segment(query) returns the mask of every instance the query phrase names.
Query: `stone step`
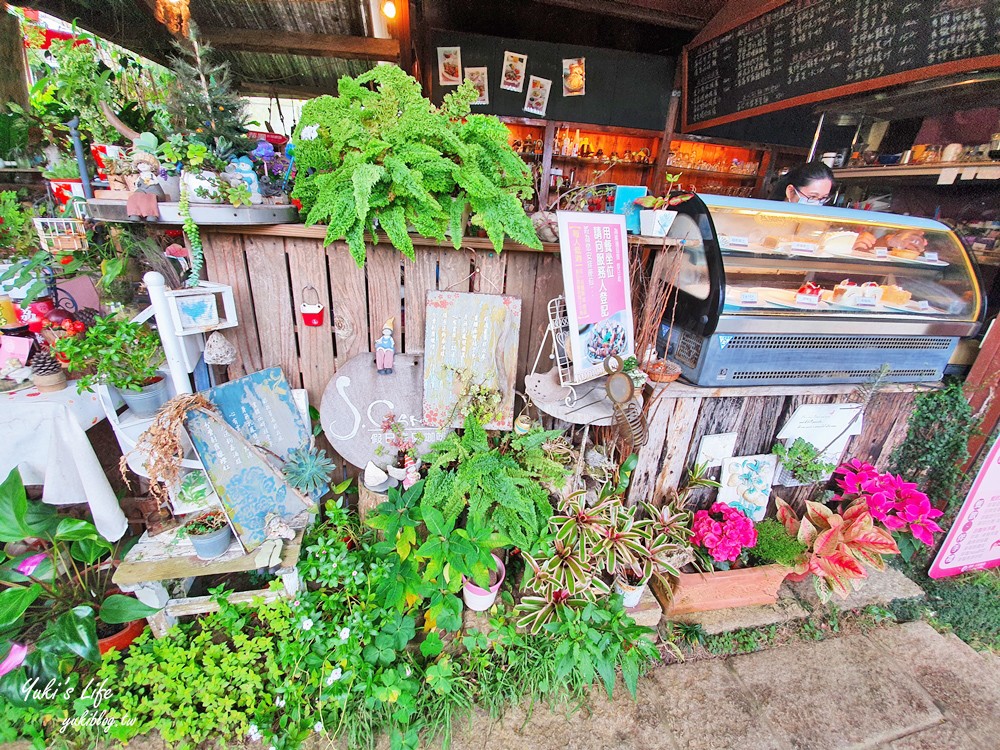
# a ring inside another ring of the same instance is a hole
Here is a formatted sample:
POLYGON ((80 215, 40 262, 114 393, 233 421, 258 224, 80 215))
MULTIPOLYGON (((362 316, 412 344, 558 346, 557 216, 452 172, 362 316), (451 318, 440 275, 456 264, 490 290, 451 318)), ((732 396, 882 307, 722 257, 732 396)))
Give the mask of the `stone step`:
MULTIPOLYGON (((854 591, 844 600, 835 595, 830 603, 841 610, 861 609, 870 606, 888 607, 892 602, 899 600, 923 598, 925 593, 919 586, 895 568, 887 567, 885 571, 875 571, 871 570, 859 589, 854 591)), ((804 581, 789 584, 796 597, 806 606, 814 609, 823 606, 816 592, 814 582, 811 577, 804 581)))

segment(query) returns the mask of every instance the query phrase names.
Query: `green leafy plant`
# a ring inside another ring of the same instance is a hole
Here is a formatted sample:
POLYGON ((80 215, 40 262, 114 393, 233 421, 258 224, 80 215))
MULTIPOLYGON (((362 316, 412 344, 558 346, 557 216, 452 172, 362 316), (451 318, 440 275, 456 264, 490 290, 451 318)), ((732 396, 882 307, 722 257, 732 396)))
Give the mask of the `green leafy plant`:
POLYGON ((468 415, 461 435, 452 432, 445 440, 434 445, 425 458, 429 466, 421 504, 421 510, 436 509, 453 521, 468 509, 469 525, 497 531, 521 549, 530 550, 545 532, 552 510, 546 485, 560 487, 569 473, 564 465, 546 455, 544 448, 547 441, 558 436, 558 432, 533 429, 524 435, 503 434, 493 437, 489 436, 474 415, 468 415))
POLYGON ((154 614, 157 610, 134 599, 112 591, 111 579, 122 548, 104 539, 91 521, 58 516, 52 506, 28 502, 19 472, 15 468, 0 486, 0 542, 15 543, 24 550, 0 563, 0 653, 3 657, 0 673, 0 694, 16 705, 34 705, 34 700, 20 691, 26 681, 36 678, 43 684, 68 672, 79 658, 96 664, 99 660, 97 624, 118 625, 154 614))
POLYGON ((413 259, 415 250, 407 229, 414 228, 420 235, 444 241, 448 233, 455 248, 460 248, 467 205, 471 213, 469 222, 484 229, 499 252, 505 235, 538 250, 542 246, 520 202, 533 194, 531 171, 509 145, 508 131, 498 118, 470 113, 470 105, 479 95, 469 82, 445 96, 443 105, 436 107, 422 95, 419 83, 396 66, 378 66, 356 78, 340 77, 337 97, 323 96, 306 103, 293 138, 299 171, 293 196, 301 201, 307 224, 327 223, 326 244, 345 238, 356 262, 364 264, 366 231, 374 235, 376 222, 400 252, 413 259))
POLYGON ((775 519, 766 519, 756 524, 757 542, 755 546, 749 550, 749 557, 758 564, 767 564, 774 563, 788 567, 794 567, 798 565, 807 550, 807 545, 791 535, 784 525, 775 519))
POLYGON ((963 393, 961 383, 952 381, 942 389, 918 395, 908 421, 906 438, 892 454, 890 461, 890 471, 920 485, 935 506, 944 509, 961 501, 960 491, 965 477, 963 468, 969 456, 967 444, 978 430, 979 423, 963 393))
POLYGON ((0 196, 0 259, 9 259, 13 260, 28 256, 37 242, 32 221, 34 213, 29 206, 21 203, 14 191, 1 191, 0 196))
POLYGON ((67 157, 58 159, 45 168, 42 173, 45 178, 51 180, 80 179, 79 167, 75 159, 67 157))
POLYGON ((158 377, 157 371, 164 358, 158 335, 142 323, 123 321, 107 316, 98 318, 82 335, 60 339, 51 347, 60 358, 64 358, 70 371, 94 370, 94 374, 84 373, 77 382, 78 392, 83 393, 97 383, 104 383, 120 389, 139 390, 158 377))
POLYGON ((796 480, 805 484, 817 482, 828 476, 836 467, 836 463, 824 461, 820 450, 811 443, 798 436, 789 446, 779 442, 773 446, 772 451, 779 459, 783 467, 793 474, 796 480))

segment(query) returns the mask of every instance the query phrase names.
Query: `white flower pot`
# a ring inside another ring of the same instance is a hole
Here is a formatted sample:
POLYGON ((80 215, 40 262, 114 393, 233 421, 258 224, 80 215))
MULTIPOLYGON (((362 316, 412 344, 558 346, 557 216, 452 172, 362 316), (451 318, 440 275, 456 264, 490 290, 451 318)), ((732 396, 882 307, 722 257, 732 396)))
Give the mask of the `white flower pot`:
POLYGON ((179 201, 180 193, 180 175, 169 175, 165 178, 158 176, 156 178, 157 183, 162 189, 167 201, 171 202, 175 202, 179 201))
POLYGON ((472 611, 484 611, 488 609, 494 604, 498 591, 504 580, 506 573, 504 564, 497 555, 492 555, 497 564, 497 569, 500 574, 499 580, 487 590, 481 588, 468 579, 463 579, 463 598, 466 605, 472 611))
POLYGON ((218 176, 215 172, 204 170, 197 172, 190 172, 186 170, 181 173, 180 180, 186 189, 191 203, 210 203, 217 204, 222 202, 217 182, 218 176), (199 195, 200 190, 205 195, 199 195))
POLYGON ((638 606, 641 599, 646 588, 646 581, 637 586, 633 586, 620 578, 616 576, 615 583, 615 591, 623 597, 623 605, 627 610, 638 606))
POLYGON ((645 209, 640 211, 640 221, 641 235, 645 236, 660 237, 666 236, 678 212, 659 209, 645 209))

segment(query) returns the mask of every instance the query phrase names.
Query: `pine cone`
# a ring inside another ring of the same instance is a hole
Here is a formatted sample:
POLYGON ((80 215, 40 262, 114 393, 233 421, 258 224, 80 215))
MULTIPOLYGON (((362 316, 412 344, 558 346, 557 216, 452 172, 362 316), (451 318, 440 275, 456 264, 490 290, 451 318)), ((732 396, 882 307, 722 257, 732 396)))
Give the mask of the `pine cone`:
POLYGON ((82 322, 89 328, 94 324, 97 317, 100 316, 100 312, 93 308, 84 308, 77 311, 74 315, 75 319, 82 322))
POLYGON ((40 351, 33 356, 30 363, 33 375, 37 376, 42 375, 53 375, 62 372, 62 365, 47 351, 40 351))

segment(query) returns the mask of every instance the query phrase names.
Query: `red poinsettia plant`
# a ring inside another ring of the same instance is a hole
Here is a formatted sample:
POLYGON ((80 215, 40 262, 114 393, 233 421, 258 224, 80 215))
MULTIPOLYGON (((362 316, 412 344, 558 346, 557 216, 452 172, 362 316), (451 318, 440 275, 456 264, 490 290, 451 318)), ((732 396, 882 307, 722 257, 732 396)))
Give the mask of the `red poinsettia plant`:
POLYGON ((843 493, 834 500, 847 501, 860 498, 865 501, 873 517, 891 531, 911 534, 918 541, 929 546, 933 544, 933 534, 943 530, 934 520, 944 513, 932 506, 927 495, 920 491, 917 484, 904 481, 901 476, 879 473, 875 467, 854 458, 837 469, 836 482, 843 493))

